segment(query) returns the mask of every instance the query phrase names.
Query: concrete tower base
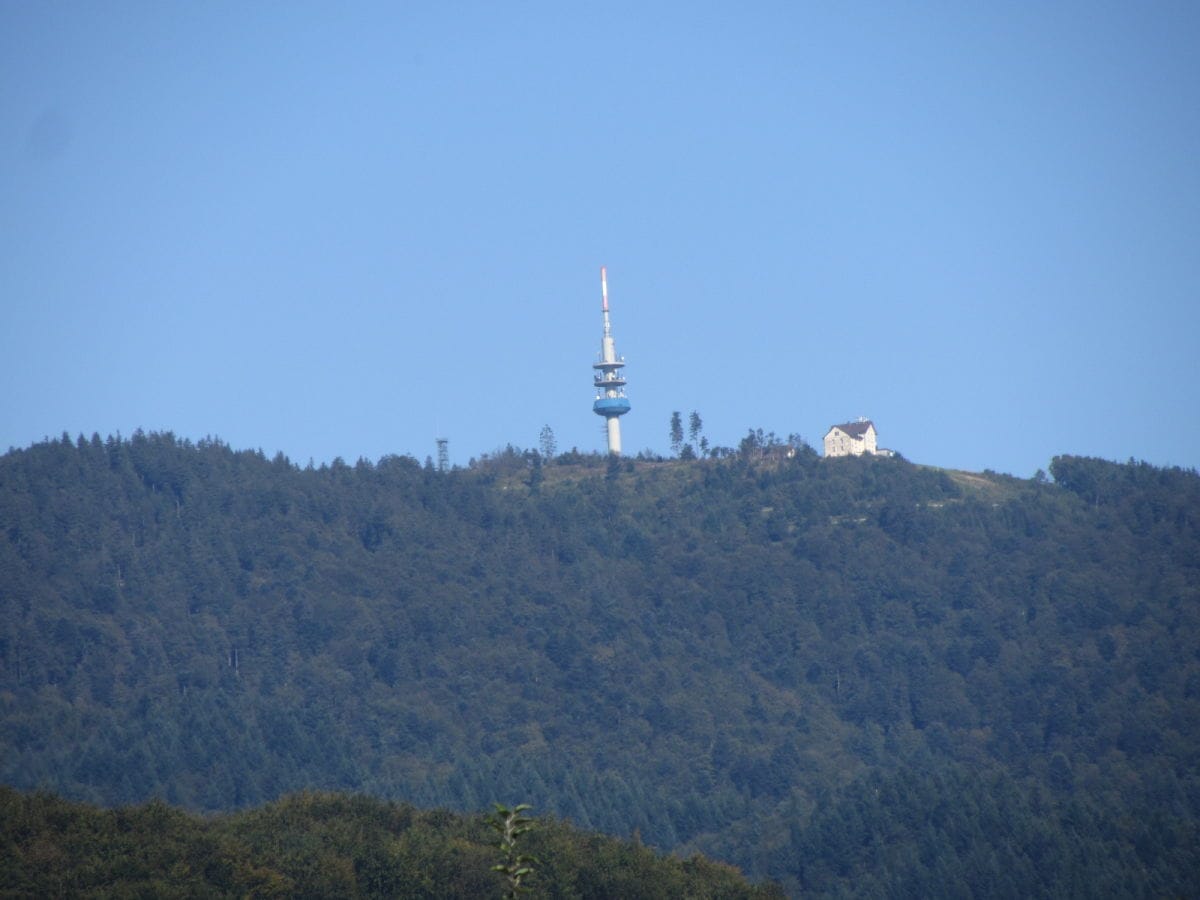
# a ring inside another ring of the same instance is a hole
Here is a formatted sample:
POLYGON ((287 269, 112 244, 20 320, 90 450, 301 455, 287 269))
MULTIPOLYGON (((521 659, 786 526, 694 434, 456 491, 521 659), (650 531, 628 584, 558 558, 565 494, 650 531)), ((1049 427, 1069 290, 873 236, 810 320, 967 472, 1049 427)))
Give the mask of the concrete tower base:
POLYGON ((608 451, 611 455, 621 455, 621 439, 619 418, 615 416, 607 418, 606 422, 608 451))

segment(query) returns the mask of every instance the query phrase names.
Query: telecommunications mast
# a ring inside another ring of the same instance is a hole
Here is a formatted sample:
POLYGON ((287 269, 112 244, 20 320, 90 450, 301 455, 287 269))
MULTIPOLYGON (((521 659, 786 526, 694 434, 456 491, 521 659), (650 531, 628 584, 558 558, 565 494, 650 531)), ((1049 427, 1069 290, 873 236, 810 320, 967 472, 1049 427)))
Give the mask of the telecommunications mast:
POLYGON ((620 455, 621 445, 619 417, 630 411, 631 405, 625 394, 625 380, 620 371, 625 365, 624 358, 616 356, 614 340, 612 336, 607 292, 606 267, 601 267, 603 334, 599 359, 593 366, 596 371, 594 378, 596 397, 592 410, 605 418, 609 454, 620 455))

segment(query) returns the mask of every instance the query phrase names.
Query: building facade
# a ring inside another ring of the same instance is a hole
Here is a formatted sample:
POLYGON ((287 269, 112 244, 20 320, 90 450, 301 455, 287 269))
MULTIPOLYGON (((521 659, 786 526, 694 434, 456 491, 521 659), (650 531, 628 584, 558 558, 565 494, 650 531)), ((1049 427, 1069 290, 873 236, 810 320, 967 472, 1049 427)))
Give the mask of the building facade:
POLYGON ((873 455, 879 453, 875 427, 870 420, 861 418, 855 422, 833 425, 824 437, 824 456, 833 457, 868 454, 873 455))

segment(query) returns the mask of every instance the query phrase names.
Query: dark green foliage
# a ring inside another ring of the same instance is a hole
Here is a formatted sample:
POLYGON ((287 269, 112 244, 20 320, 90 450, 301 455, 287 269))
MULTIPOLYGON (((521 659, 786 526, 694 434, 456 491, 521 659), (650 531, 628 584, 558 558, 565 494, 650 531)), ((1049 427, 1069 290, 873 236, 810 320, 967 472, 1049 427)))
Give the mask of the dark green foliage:
MULTIPOLYGON (((47 794, 22 794, 0 786, 0 894, 5 896, 302 897, 471 898, 499 897, 500 889, 491 864, 495 851, 485 819, 347 795, 306 793, 289 797, 262 808, 204 819, 186 814, 156 801, 140 806, 108 810, 68 802, 47 794)), ((734 870, 698 857, 685 861, 654 855, 629 843, 579 832, 562 822, 541 822, 538 849, 554 857, 531 887, 521 889, 521 896, 550 898, 571 896, 776 898, 782 895, 772 886, 752 887, 734 870)))
POLYGON ((679 455, 684 439, 684 433, 681 414, 678 410, 671 413, 669 432, 670 443, 673 454, 679 455))
MULTIPOLYGON (((425 805, 481 810, 499 795, 535 797, 553 815, 681 853, 700 851, 808 894, 925 894, 938 882, 951 894, 1078 894, 1189 895, 1200 878, 1200 480, 1194 472, 1062 457, 1049 467, 1055 482, 950 473, 891 459, 822 460, 800 442, 752 430, 737 449, 690 462, 612 460, 571 450, 547 465, 511 446, 469 469, 440 473, 403 456, 302 470, 279 458, 160 435, 50 442, 0 457, 0 781, 109 805, 158 797, 195 810, 231 810, 306 788, 362 791, 425 805)), ((541 828, 529 835, 540 878, 555 865, 541 828)))

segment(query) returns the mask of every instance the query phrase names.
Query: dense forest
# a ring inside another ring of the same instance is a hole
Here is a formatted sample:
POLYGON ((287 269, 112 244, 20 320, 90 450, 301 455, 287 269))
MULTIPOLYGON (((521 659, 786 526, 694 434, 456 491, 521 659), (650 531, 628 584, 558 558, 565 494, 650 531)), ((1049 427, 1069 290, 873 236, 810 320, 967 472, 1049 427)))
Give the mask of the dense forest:
MULTIPOLYGON (((509 884, 493 867, 504 862, 495 831, 483 816, 464 817, 442 810, 425 811, 361 796, 303 793, 254 809, 202 819, 153 800, 138 807, 103 810, 41 794, 25 795, 0 787, 0 895, 40 897, 95 894, 146 897, 413 898, 474 900, 500 896, 509 884)), ((534 819, 530 830, 518 838, 521 853, 534 859, 520 886, 529 897, 710 898, 725 900, 781 900, 777 885, 751 886, 736 870, 698 856, 685 860, 662 856, 635 842, 579 832, 561 822, 534 819)))
POLYGON ((700 851, 799 896, 1196 896, 1200 870, 1200 476, 1190 471, 1062 456, 1034 480, 929 469, 898 458, 825 459, 753 433, 723 459, 640 461, 509 449, 448 472, 403 456, 306 468, 214 442, 138 433, 129 438, 56 439, 0 456, 0 782, 110 807, 156 799, 202 813, 246 809, 300 790, 343 791, 478 814, 495 802, 528 802, 579 827, 632 838, 685 857, 700 851))

